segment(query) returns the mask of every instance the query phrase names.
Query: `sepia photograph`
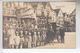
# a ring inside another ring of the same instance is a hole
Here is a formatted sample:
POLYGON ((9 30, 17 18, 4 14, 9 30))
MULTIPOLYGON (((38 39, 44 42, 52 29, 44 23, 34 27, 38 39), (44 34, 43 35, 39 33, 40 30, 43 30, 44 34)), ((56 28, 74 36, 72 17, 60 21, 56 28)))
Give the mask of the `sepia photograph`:
POLYGON ((3 49, 75 49, 76 47, 76 2, 12 2, 6 1, 8 2, 2 2, 2 27, 3 27, 2 31, 3 41, 1 42, 3 42, 2 46, 3 44, 3 49))

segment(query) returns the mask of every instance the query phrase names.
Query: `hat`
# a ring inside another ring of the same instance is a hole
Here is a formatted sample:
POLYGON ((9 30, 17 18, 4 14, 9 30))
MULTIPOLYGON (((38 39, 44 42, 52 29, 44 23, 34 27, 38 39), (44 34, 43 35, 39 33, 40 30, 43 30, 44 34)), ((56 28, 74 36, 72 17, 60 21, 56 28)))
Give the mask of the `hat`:
POLYGON ((15 32, 18 33, 18 31, 15 32))
POLYGON ((40 34, 40 32, 37 33, 40 34))
POLYGON ((30 35, 31 35, 30 31, 29 34, 30 35))
POLYGON ((33 33, 36 34, 36 32, 33 33))
POLYGON ((23 33, 23 31, 20 32, 23 33))

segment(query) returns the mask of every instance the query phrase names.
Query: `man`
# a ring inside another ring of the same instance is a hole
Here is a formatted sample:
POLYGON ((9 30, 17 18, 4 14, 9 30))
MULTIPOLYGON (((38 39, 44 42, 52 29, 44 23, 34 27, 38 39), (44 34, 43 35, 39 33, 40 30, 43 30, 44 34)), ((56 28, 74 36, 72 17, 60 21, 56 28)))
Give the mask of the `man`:
POLYGON ((57 27, 56 33, 58 42, 59 42, 60 44, 61 40, 59 33, 60 33, 58 28, 57 27))
POLYGON ((51 41, 50 39, 50 44, 53 44, 54 45, 55 33, 52 26, 51 25, 50 32, 50 37, 51 41))
POLYGON ((65 32, 64 28, 61 27, 59 31, 60 31, 61 41, 61 43, 64 43, 64 38, 65 32))

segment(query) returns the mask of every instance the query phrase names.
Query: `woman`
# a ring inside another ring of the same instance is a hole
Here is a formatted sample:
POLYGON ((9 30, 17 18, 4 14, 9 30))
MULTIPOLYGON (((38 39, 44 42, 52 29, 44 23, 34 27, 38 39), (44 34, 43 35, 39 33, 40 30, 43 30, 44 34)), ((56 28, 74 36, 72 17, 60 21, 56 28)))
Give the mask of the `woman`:
POLYGON ((15 44, 14 40, 15 36, 15 31, 12 26, 10 26, 10 30, 8 31, 9 33, 9 42, 10 48, 14 49, 14 44, 15 44))

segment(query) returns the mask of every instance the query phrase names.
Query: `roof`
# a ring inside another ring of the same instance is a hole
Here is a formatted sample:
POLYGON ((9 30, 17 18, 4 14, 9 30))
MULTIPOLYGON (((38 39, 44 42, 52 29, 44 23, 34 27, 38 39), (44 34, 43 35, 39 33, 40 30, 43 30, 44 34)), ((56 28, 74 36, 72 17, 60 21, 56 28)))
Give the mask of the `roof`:
POLYGON ((45 9, 47 2, 42 2, 42 3, 45 9))
POLYGON ((49 2, 47 2, 51 9, 52 11, 52 7, 49 2))
POLYGON ((54 11, 56 12, 57 16, 58 14, 60 10, 61 9, 54 9, 54 11))
POLYGON ((30 2, 30 4, 35 10, 37 7, 38 2, 30 2))
MULTIPOLYGON (((40 3, 40 2, 32 2, 30 3, 33 8, 36 9, 37 8, 37 4, 40 3)), ((49 5, 51 10, 52 8, 49 2, 41 2, 42 3, 42 4, 45 9, 46 5, 49 5)))
POLYGON ((74 9, 72 13, 69 15, 73 16, 71 15, 76 15, 76 9, 74 9))

